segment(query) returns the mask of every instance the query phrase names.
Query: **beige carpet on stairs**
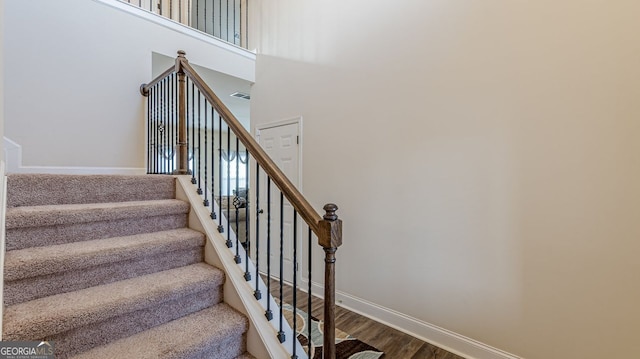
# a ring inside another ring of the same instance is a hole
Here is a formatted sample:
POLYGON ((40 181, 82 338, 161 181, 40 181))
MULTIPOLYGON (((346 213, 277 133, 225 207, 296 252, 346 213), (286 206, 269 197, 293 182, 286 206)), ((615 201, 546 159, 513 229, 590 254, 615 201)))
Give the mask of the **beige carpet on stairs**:
POLYGON ((248 320, 223 302, 222 287, 225 279, 222 271, 203 262, 204 235, 185 227, 190 205, 175 199, 175 179, 170 176, 97 176, 10 174, 8 178, 4 306, 3 340, 47 340, 55 342, 56 358, 190 358, 249 359, 253 357, 246 352, 246 335, 248 320))

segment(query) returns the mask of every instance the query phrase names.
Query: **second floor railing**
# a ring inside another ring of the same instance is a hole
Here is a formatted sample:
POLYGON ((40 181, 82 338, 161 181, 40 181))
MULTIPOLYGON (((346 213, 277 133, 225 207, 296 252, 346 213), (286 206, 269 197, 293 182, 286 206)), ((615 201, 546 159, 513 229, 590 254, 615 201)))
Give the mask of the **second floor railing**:
MULTIPOLYGON (((201 198, 203 206, 210 208, 210 217, 216 224, 235 260, 244 273, 244 279, 251 287, 256 300, 275 292, 281 306, 275 309, 267 299, 264 314, 269 321, 273 321, 280 344, 285 342, 283 302, 290 301, 293 313, 292 332, 297 333, 300 323, 296 322, 296 308, 307 306, 307 323, 312 323, 312 278, 314 235, 324 252, 323 355, 324 359, 335 359, 335 254, 342 241, 342 222, 336 214, 337 206, 329 203, 324 206, 324 214, 320 215, 190 65, 181 50, 174 65, 148 84, 143 84, 140 89, 142 94, 147 97, 147 173, 189 175, 201 198), (305 248, 307 252, 305 269, 298 262, 305 248), (306 286, 301 285, 300 278, 306 268, 306 286), (306 300, 299 300, 298 291, 306 294, 306 300), (285 289, 293 294, 285 300, 283 293, 285 289), (255 188, 249 196, 248 187, 251 183, 255 188), (265 278, 266 286, 260 281, 265 278)), ((287 349, 292 353, 291 358, 306 357, 304 353, 297 352, 299 344, 294 337, 292 347, 287 349)), ((307 349, 310 357, 314 357, 311 328, 308 324, 307 349)))
POLYGON ((249 0, 120 0, 183 24, 240 47, 248 48, 248 34, 249 0))

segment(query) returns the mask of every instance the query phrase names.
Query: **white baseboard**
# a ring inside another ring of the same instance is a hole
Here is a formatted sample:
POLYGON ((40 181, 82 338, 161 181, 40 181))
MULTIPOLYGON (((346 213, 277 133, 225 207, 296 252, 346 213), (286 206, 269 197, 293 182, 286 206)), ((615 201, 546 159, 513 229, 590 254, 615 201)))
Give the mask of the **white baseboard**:
POLYGON ((69 166, 65 167, 51 166, 22 166, 22 146, 4 136, 4 150, 6 169, 6 173, 35 173, 58 174, 75 174, 79 175, 92 174, 106 174, 129 175, 139 175, 147 173, 145 168, 113 167, 77 167, 69 166))
MULTIPOLYGON (((396 311, 376 304, 341 291, 336 291, 336 305, 357 313, 439 347, 457 355, 470 359, 524 359, 517 356, 456 333, 396 311)), ((312 286, 314 295, 322 298, 324 290, 323 285, 313 281, 312 286)))

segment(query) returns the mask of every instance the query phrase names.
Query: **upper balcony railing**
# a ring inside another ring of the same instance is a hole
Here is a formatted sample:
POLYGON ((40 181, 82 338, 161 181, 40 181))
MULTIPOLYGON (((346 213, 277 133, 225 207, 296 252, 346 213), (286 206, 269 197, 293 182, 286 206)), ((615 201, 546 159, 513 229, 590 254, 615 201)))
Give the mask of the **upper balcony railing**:
POLYGON ((183 24, 240 47, 248 48, 248 0, 119 0, 133 5, 183 24))

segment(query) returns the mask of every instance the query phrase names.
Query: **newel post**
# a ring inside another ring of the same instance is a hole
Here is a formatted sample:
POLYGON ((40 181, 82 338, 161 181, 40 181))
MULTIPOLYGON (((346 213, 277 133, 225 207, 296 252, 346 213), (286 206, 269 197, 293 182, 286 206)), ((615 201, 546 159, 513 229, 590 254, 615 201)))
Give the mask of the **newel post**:
POLYGON ((174 170, 173 174, 182 175, 189 174, 188 159, 187 127, 186 122, 186 77, 182 67, 182 61, 187 62, 186 57, 185 59, 186 52, 182 50, 179 50, 175 65, 175 70, 178 76, 178 123, 177 162, 179 167, 174 170))
POLYGON ((338 248, 342 243, 342 222, 335 213, 338 208, 336 204, 326 204, 323 208, 326 212, 319 224, 320 234, 318 238, 319 245, 322 246, 325 252, 325 269, 324 292, 324 338, 323 347, 324 359, 336 359, 335 334, 335 265, 336 259, 335 254, 338 248))

